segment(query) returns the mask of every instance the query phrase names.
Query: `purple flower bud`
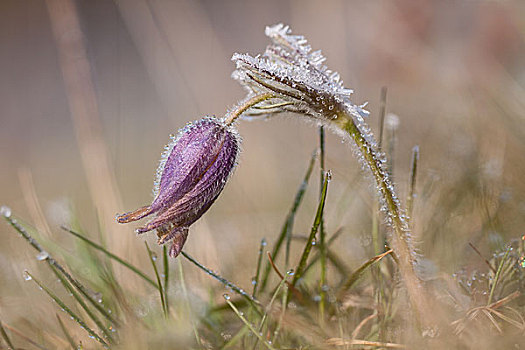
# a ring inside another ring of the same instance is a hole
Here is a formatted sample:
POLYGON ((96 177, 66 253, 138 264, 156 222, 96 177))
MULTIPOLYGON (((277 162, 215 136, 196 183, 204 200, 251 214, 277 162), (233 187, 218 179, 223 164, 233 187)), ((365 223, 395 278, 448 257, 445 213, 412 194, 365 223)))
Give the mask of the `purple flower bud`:
POLYGON ((163 244, 171 240, 172 244, 169 251, 171 258, 179 255, 186 240, 189 226, 199 219, 209 208, 217 198, 223 189, 236 164, 239 149, 240 139, 234 127, 214 117, 206 117, 189 125, 180 131, 177 137, 167 146, 160 163, 154 189, 154 199, 151 205, 117 216, 117 222, 126 223, 140 219, 155 213, 155 218, 136 230, 138 234, 156 229, 159 238, 158 243, 163 244))

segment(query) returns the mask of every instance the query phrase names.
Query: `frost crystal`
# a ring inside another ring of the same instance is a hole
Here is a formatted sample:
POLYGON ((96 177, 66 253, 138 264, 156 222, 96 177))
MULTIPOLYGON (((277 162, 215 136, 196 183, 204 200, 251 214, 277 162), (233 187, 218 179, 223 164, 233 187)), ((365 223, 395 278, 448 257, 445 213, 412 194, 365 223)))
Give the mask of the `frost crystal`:
POLYGON ((275 94, 277 98, 266 104, 263 114, 277 113, 285 111, 307 114, 323 121, 327 119, 336 119, 335 109, 344 110, 354 117, 357 125, 370 113, 362 108, 366 105, 358 106, 353 104, 350 99, 353 90, 345 88, 339 74, 328 69, 324 64, 325 58, 320 51, 313 51, 305 38, 299 35, 292 35, 289 27, 281 24, 266 28, 265 33, 272 41, 263 55, 253 57, 247 54, 234 54, 232 59, 236 64, 236 70, 231 75, 237 80, 252 94, 257 94, 269 92, 275 94), (279 106, 273 110, 271 106, 279 106))

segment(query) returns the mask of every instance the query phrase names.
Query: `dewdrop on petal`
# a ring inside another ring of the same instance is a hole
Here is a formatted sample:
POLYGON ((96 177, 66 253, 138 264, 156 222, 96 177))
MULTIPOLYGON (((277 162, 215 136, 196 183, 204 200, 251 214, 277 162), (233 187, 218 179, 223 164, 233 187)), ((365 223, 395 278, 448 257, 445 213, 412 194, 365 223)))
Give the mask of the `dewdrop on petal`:
POLYGON ((215 117, 206 117, 191 124, 180 130, 178 136, 172 138, 172 142, 166 147, 159 166, 154 188, 154 199, 152 204, 115 217, 118 223, 126 223, 138 220, 150 215, 156 216, 145 225, 137 229, 136 233, 142 233, 157 229, 158 243, 162 245, 171 241, 169 253, 172 258, 179 255, 187 238, 189 226, 199 219, 210 207, 222 191, 236 164, 239 151, 240 139, 234 127, 215 117))

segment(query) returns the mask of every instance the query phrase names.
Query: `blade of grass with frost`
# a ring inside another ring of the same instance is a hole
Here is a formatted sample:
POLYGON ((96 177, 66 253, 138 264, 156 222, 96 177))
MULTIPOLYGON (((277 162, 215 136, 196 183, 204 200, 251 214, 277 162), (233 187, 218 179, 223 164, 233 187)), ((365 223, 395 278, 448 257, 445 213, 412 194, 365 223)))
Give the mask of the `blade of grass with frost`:
POLYGON ((417 169, 419 158, 419 146, 417 145, 412 148, 411 166, 410 169, 409 177, 407 202, 406 206, 407 208, 407 216, 413 225, 412 213, 413 211, 413 204, 416 194, 415 190, 416 184, 417 169))
POLYGON ((275 350, 275 348, 263 338, 261 334, 256 331, 253 325, 249 323, 249 322, 239 311, 236 307, 230 300, 230 299, 229 295, 225 294, 223 296, 228 304, 236 314, 241 320, 250 330, 258 339, 260 341, 269 349, 271 350, 275 350))
MULTIPOLYGON (((273 294, 269 303, 265 308, 265 311, 261 320, 258 327, 258 331, 260 334, 264 334, 263 329, 264 326, 268 317, 268 312, 272 310, 273 304, 282 288, 286 283, 288 278, 293 272, 293 270, 289 270, 286 274, 281 280, 281 281, 273 294)), ((257 339, 254 345, 252 349, 255 349, 257 345, 257 339)))
POLYGON ((73 297, 85 311, 87 314, 93 321, 108 340, 110 343, 114 343, 112 336, 109 331, 104 325, 101 320, 97 317, 87 305, 81 297, 74 289, 71 285, 52 265, 51 268, 56 276, 57 276, 61 283, 64 287, 73 297))
POLYGON ((77 345, 67 329, 64 324, 62 320, 59 316, 60 315, 56 314, 57 319, 60 327, 66 338, 68 342, 71 346, 73 350, 77 350, 77 345))
MULTIPOLYGON (((282 245, 284 238, 288 236, 292 230, 295 215, 301 203, 308 185, 309 180, 312 173, 313 167, 317 153, 317 148, 312 154, 307 170, 303 179, 296 193, 293 204, 286 218, 285 222, 277 239, 275 243, 271 254, 274 259, 276 259, 282 245)), ((261 280, 261 284, 260 291, 263 293, 266 287, 271 267, 270 263, 267 263, 261 280)))
POLYGON ((391 249, 387 251, 368 260, 362 265, 344 281, 342 281, 341 286, 338 292, 339 299, 347 290, 351 288, 354 283, 359 279, 366 270, 369 267, 376 262, 380 261, 381 259, 390 254, 394 252, 391 249))
POLYGON ((155 253, 151 251, 146 241, 144 241, 146 248, 148 253, 149 259, 153 267, 157 282, 159 294, 160 294, 160 299, 163 312, 165 317, 169 316, 168 315, 164 296, 165 296, 161 281, 156 264, 156 256, 154 256, 155 253))
POLYGON ((163 245, 162 249, 163 253, 163 263, 164 281, 163 285, 164 297, 166 308, 167 313, 169 314, 169 300, 168 296, 169 280, 169 266, 168 253, 167 246, 163 245))
POLYGON ((267 244, 266 240, 264 237, 261 241, 259 249, 255 276, 252 282, 253 284, 253 288, 252 295, 254 298, 256 297, 257 287, 259 283, 259 279, 260 275, 262 261, 263 251, 267 244))
POLYGON ((92 338, 102 344, 105 348, 109 348, 109 346, 100 336, 87 326, 87 324, 68 307, 66 305, 63 301, 54 294, 45 286, 26 270, 25 272, 29 279, 33 280, 44 292, 54 300, 61 309, 65 312, 87 332, 90 336, 92 338))
POLYGON ((260 306, 260 302, 257 299, 250 295, 243 289, 237 286, 233 283, 222 277, 208 268, 201 264, 188 254, 183 251, 181 253, 184 257, 206 273, 214 278, 220 282, 227 287, 233 290, 247 301, 253 308, 258 314, 262 314, 258 308, 260 306))
MULTIPOLYGON (((324 219, 321 212, 321 219, 319 229, 319 244, 320 257, 321 269, 319 285, 320 302, 319 303, 319 316, 321 321, 324 321, 325 308, 326 290, 325 286, 326 284, 326 266, 327 248, 325 242, 325 238, 324 219)), ((324 176, 325 176, 325 135, 324 128, 322 125, 319 129, 319 144, 320 154, 319 158, 320 172, 320 196, 322 196, 324 176)))
POLYGON ((3 324, 0 320, 0 332, 2 336, 2 337, 10 350, 14 350, 15 348, 8 335, 3 326, 3 324))
MULTIPOLYGON (((322 191, 315 218, 311 230, 309 237, 306 243, 300 260, 298 264, 292 280, 291 284, 294 288, 296 286, 297 282, 302 276, 307 263, 308 258, 320 224, 322 215, 324 209, 327 192, 328 184, 331 178, 331 174, 329 170, 325 175, 324 179, 322 191)), ((290 293, 288 296, 287 301, 289 300, 290 293)))
MULTIPOLYGON (((80 291, 83 296, 103 315, 111 322, 116 325, 118 325, 118 323, 98 301, 94 299, 90 292, 78 281, 74 278, 46 251, 42 247, 37 240, 32 237, 23 226, 18 223, 10 214, 11 214, 9 209, 8 215, 3 214, 4 218, 31 246, 39 252, 38 260, 39 259, 45 260, 50 267, 54 271, 53 267, 65 277, 76 289, 80 291)), ((4 212, 8 213, 5 209, 4 212)))
POLYGON ((94 242, 88 238, 64 226, 60 226, 63 230, 84 241, 89 245, 105 254, 110 258, 118 262, 135 273, 142 278, 151 285, 157 289, 160 287, 143 272, 128 262, 110 252, 102 246, 94 242))
POLYGON ((195 323, 194 316, 193 318, 191 307, 187 290, 185 282, 184 274, 182 264, 180 259, 177 259, 179 270, 180 279, 181 287, 183 291, 187 310, 190 319, 192 324, 192 327, 197 344, 202 348, 203 347, 201 341, 200 337, 199 332, 195 323))

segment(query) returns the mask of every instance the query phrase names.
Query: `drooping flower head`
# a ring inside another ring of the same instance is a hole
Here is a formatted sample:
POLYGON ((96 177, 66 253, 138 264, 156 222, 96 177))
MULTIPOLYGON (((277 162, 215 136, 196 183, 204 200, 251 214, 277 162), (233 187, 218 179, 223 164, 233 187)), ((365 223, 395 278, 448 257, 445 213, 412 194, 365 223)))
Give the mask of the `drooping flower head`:
POLYGON ((199 219, 210 207, 222 191, 236 164, 240 146, 240 139, 234 127, 215 117, 206 117, 182 128, 176 137, 172 137, 172 142, 166 147, 159 166, 154 187, 154 199, 151 205, 145 206, 134 211, 117 216, 117 222, 126 223, 138 220, 150 215, 156 216, 145 225, 137 229, 136 233, 143 233, 156 229, 159 238, 158 243, 163 244, 172 241, 169 253, 172 258, 179 255, 186 240, 189 226, 199 219))

